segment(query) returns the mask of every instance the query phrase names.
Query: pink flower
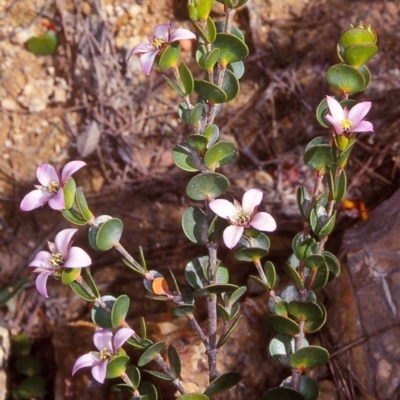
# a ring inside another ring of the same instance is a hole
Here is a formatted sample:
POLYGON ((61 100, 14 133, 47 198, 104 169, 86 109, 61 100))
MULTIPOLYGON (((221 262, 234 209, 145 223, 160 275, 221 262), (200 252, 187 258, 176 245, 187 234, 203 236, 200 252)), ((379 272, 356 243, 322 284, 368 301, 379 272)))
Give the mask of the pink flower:
POLYGON ((355 105, 349 111, 346 107, 342 108, 341 104, 334 98, 330 96, 326 96, 330 114, 326 115, 326 119, 331 123, 338 135, 345 133, 360 132, 368 132, 373 131, 373 127, 372 123, 364 120, 363 119, 369 111, 371 107, 371 102, 362 102, 355 105))
POLYGON ((210 202, 209 205, 212 211, 220 217, 228 220, 231 225, 226 228, 223 233, 223 240, 227 247, 231 249, 238 243, 244 231, 243 229, 252 227, 258 230, 270 232, 276 230, 276 223, 273 217, 269 214, 265 212, 258 212, 257 207, 261 202, 263 195, 262 191, 258 189, 251 189, 244 193, 241 204, 235 200, 233 203, 223 199, 217 199, 210 202))
POLYGON ((93 351, 79 357, 74 364, 72 371, 73 376, 77 370, 86 367, 92 367, 92 375, 94 379, 100 383, 104 382, 106 375, 108 362, 113 356, 117 354, 122 345, 131 337, 134 332, 131 328, 122 328, 117 331, 113 337, 112 330, 101 328, 94 333, 93 341, 96 347, 99 351, 93 351))
POLYGON ((155 27, 152 35, 148 35, 148 39, 149 43, 142 43, 134 47, 128 56, 128 60, 133 54, 139 56, 141 68, 146 75, 150 74, 156 55, 165 47, 169 44, 175 41, 196 39, 196 36, 189 30, 180 28, 171 33, 172 26, 172 22, 170 23, 160 24, 155 27))
POLYGON ((46 288, 48 277, 51 275, 60 275, 63 268, 80 268, 89 266, 91 263, 91 259, 85 251, 78 247, 71 246, 71 242, 72 236, 76 233, 77 229, 66 229, 61 231, 56 235, 54 243, 49 241, 48 245, 50 252, 46 251, 40 251, 35 257, 29 265, 29 267, 37 268, 33 271, 39 274, 35 283, 38 291, 43 297, 48 297, 47 288, 46 288))
POLYGON ((62 189, 66 182, 72 175, 74 173, 87 164, 82 161, 73 161, 66 164, 60 173, 57 172, 54 167, 48 164, 41 165, 37 170, 37 178, 41 185, 35 185, 36 189, 27 194, 23 199, 20 206, 22 211, 29 211, 42 206, 48 202, 50 207, 55 210, 61 210, 65 208, 64 194, 62 189))

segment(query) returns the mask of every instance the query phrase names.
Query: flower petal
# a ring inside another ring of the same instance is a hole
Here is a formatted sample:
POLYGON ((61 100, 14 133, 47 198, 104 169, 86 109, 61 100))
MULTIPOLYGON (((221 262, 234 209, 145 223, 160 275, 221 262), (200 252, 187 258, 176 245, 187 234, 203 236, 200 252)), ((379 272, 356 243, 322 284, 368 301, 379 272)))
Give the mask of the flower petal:
POLYGON ((341 105, 340 104, 334 97, 330 96, 326 96, 329 109, 331 115, 336 123, 339 123, 346 118, 345 113, 341 105))
POLYGON ((259 189, 250 189, 244 193, 242 200, 242 207, 244 212, 249 214, 251 215, 256 207, 261 203, 263 196, 263 192, 259 189))
POLYGON ((234 218, 237 212, 236 208, 235 207, 232 203, 227 200, 223 199, 215 199, 217 200, 212 200, 209 204, 210 209, 217 215, 222 218, 226 219, 229 218, 227 217, 234 218))
POLYGON ((98 363, 103 362, 97 354, 97 352, 90 352, 79 357, 75 362, 72 369, 72 375, 73 375, 80 369, 86 367, 91 367, 98 364, 98 363))
POLYGON ((239 241, 243 233, 244 229, 242 226, 238 226, 232 225, 226 228, 223 233, 223 239, 226 246, 230 249, 232 249, 239 241))
POLYGON ((187 40, 196 39, 196 35, 192 32, 186 29, 180 28, 176 30, 175 30, 171 36, 169 42, 173 42, 181 40, 187 40))
POLYGON ((45 251, 39 251, 35 256, 28 266, 31 267, 45 268, 50 269, 48 268, 53 269, 53 267, 49 261, 53 255, 49 252, 45 251))
POLYGON ((172 25, 172 22, 168 23, 160 24, 154 28, 153 33, 156 39, 157 38, 163 38, 167 41, 165 42, 169 42, 170 36, 169 38, 169 34, 173 24, 172 25))
POLYGON ((86 165, 85 161, 81 161, 77 160, 78 161, 72 161, 67 163, 62 170, 61 175, 61 183, 64 184, 72 175, 74 173, 86 165))
POLYGON ((133 48, 129 54, 127 58, 127 62, 129 60, 132 55, 140 55, 144 53, 149 53, 155 51, 155 47, 152 44, 148 43, 141 43, 133 48))
POLYGON ((97 365, 93 366, 92 370, 91 370, 93 378, 100 383, 104 383, 104 382, 106 375, 108 360, 109 359, 104 360, 104 361, 97 365))
POLYGON ((36 171, 37 178, 41 185, 46 186, 52 181, 59 183, 59 177, 55 169, 52 165, 48 164, 43 164, 37 168, 37 173, 36 171))
POLYGON ((68 257, 68 253, 70 244, 72 237, 77 231, 77 229, 64 229, 57 234, 54 242, 57 250, 63 257, 65 261, 68 257))
POLYGON ((114 351, 118 351, 127 340, 133 335, 134 331, 130 328, 120 328, 115 334, 113 338, 114 347, 114 351))
POLYGON ((47 281, 49 276, 54 272, 50 271, 44 271, 39 274, 36 279, 35 284, 37 291, 44 297, 48 298, 47 287, 47 281))
POLYGON ((56 194, 51 196, 51 197, 48 202, 49 205, 52 209, 57 210, 61 210, 65 208, 65 203, 64 194, 62 188, 60 188, 56 194))
POLYGON ((154 60, 159 51, 159 50, 154 48, 152 52, 142 54, 139 59, 141 67, 143 71, 146 75, 149 75, 153 66, 154 62, 154 60))
POLYGON ((352 131, 357 132, 373 132, 374 130, 373 125, 371 122, 363 120, 364 121, 359 122, 353 129, 352 127, 352 131))
POLYGON ((341 135, 343 132, 344 131, 342 127, 341 126, 340 122, 338 122, 329 114, 324 117, 331 123, 335 130, 338 135, 341 135))
POLYGON ((39 190, 34 190, 30 192, 25 196, 21 202, 20 207, 22 211, 30 211, 36 208, 42 207, 45 203, 49 201, 53 196, 52 194, 46 191, 38 189, 39 190))
POLYGON ((68 250, 68 255, 63 265, 64 268, 81 268, 90 266, 92 262, 90 256, 82 249, 78 247, 73 246, 68 250))
POLYGON ((105 348, 111 351, 113 350, 112 343, 112 339, 113 335, 111 330, 103 328, 99 328, 95 333, 93 337, 93 341, 96 347, 99 351, 103 351, 105 348))
POLYGON ((252 219, 249 224, 254 228, 261 231, 266 231, 271 232, 275 230, 277 226, 275 221, 273 217, 269 214, 265 212, 258 212, 252 219))
POLYGON ((371 107, 371 102, 361 102, 352 107, 349 112, 348 117, 349 120, 352 121, 353 125, 356 126, 360 123, 367 114, 369 111, 371 107))

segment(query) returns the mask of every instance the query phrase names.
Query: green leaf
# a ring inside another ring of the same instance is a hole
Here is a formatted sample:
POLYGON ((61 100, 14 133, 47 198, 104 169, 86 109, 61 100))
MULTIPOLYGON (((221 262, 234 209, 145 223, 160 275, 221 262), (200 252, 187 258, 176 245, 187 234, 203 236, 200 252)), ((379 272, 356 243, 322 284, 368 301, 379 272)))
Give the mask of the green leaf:
POLYGON ((165 79, 171 88, 180 96, 185 98, 187 94, 185 92, 179 85, 170 78, 167 75, 163 74, 164 79, 165 79))
POLYGON ((337 202, 341 202, 344 198, 346 194, 347 186, 347 177, 344 169, 342 169, 340 173, 336 188, 334 199, 337 202))
POLYGON ((322 255, 312 254, 308 256, 307 256, 304 261, 306 267, 312 269, 317 269, 320 267, 325 264, 325 259, 322 255))
POLYGON ((217 33, 214 21, 213 20, 211 17, 208 17, 207 22, 207 39, 208 43, 212 43, 215 41, 217 33))
MULTIPOLYGON (((96 238, 98 231, 99 227, 94 227, 96 226, 90 225, 88 233, 88 237, 89 243, 92 248, 97 251, 102 251, 97 247, 96 242, 96 238)), ((111 219, 112 219, 112 217, 107 215, 102 215, 94 219, 99 226, 105 222, 111 219)))
POLYGON ((114 357, 108 362, 107 367, 106 378, 110 379, 119 377, 125 373, 127 367, 130 360, 129 356, 123 355, 118 356, 114 357))
POLYGON ((211 382, 209 386, 205 389, 204 394, 210 398, 214 397, 214 396, 227 390, 235 386, 240 382, 242 378, 240 373, 235 372, 229 372, 222 374, 213 381, 211 382))
POLYGON ((113 328, 116 328, 124 326, 125 322, 126 315, 127 315, 130 303, 130 298, 126 295, 122 295, 117 298, 112 308, 111 315, 111 320, 113 328))
POLYGON ((207 150, 204 158, 204 162, 207 168, 214 172, 216 168, 221 167, 228 164, 233 161, 236 156, 237 150, 235 144, 231 142, 227 141, 220 141, 207 150))
POLYGON ((303 395, 305 400, 318 400, 318 399, 320 395, 320 391, 318 383, 313 379, 310 377, 302 375, 300 379, 300 385, 299 390, 303 395))
MULTIPOLYGON (((245 37, 242 31, 234 25, 234 26, 231 27, 231 31, 230 33, 234 35, 238 38, 243 42, 245 42, 245 37)), ((217 21, 215 25, 218 33, 225 33, 225 22, 223 21, 217 21)))
POLYGON ((175 378, 179 378, 181 373, 181 360, 179 354, 176 349, 172 344, 168 348, 168 358, 170 366, 171 371, 174 377, 175 378))
POLYGON ((108 250, 116 245, 119 241, 121 237, 123 229, 123 224, 121 220, 116 218, 111 218, 102 224, 98 230, 96 237, 96 246, 100 251, 104 251, 108 250))
POLYGON ((73 208, 69 208, 71 209, 61 211, 64 218, 70 222, 76 225, 83 226, 87 224, 87 220, 83 218, 79 211, 73 208))
POLYGON ((73 206, 75 198, 76 188, 76 183, 75 181, 71 176, 67 181, 63 188, 64 199, 65 203, 65 209, 68 210, 73 206))
POLYGON ((163 51, 160 57, 158 62, 158 66, 163 70, 177 67, 180 56, 181 51, 181 47, 179 41, 175 41, 177 42, 170 43, 163 51))
POLYGON ((140 371, 136 366, 132 365, 131 365, 126 369, 126 373, 132 384, 133 389, 135 390, 139 387, 141 380, 141 376, 140 371))
POLYGON ((238 80, 244 75, 245 69, 243 61, 239 61, 232 63, 227 66, 227 69, 231 71, 235 76, 238 80))
POLYGON ((346 48, 353 45, 374 44, 376 43, 376 39, 373 34, 373 33, 365 29, 361 28, 351 28, 342 33, 340 37, 340 43, 346 48))
POLYGON ((35 375, 36 376, 31 376, 22 380, 18 385, 16 392, 19 397, 24 399, 41 398, 45 395, 46 391, 46 382, 45 378, 41 376, 35 375))
POLYGON ((81 268, 65 268, 62 273, 61 278, 62 283, 66 285, 68 285, 72 282, 76 281, 79 277, 81 272, 81 268))
POLYGON ((307 368, 315 368, 319 366, 323 365, 329 362, 329 352, 325 349, 321 347, 317 346, 309 346, 300 349, 290 356, 290 366, 297 369, 302 371, 307 368))
POLYGON ((195 307, 194 305, 181 305, 174 307, 172 310, 172 314, 176 317, 181 318, 188 317, 188 316, 193 314, 195 307))
POLYGON ((327 284, 329 275, 329 271, 327 265, 325 264, 318 268, 318 269, 316 274, 312 285, 312 289, 315 290, 321 289, 327 284))
POLYGON ((194 88, 194 83, 193 76, 190 70, 185 63, 181 62, 179 66, 179 72, 181 81, 186 95, 190 95, 193 92, 194 88))
POLYGON ((240 297, 242 297, 245 292, 246 292, 247 288, 246 286, 241 286, 243 287, 240 287, 231 294, 228 300, 227 304, 230 308, 231 307, 238 301, 240 297))
POLYGON ((203 210, 197 207, 189 207, 184 213, 182 219, 182 227, 186 237, 194 243, 199 244, 207 244, 207 232, 208 226, 207 217, 203 210))
POLYGON ((344 61, 354 67, 358 68, 365 64, 369 61, 376 55, 378 51, 378 47, 373 44, 367 44, 363 45, 350 46, 345 50, 342 56, 344 61))
POLYGON ((299 392, 294 389, 286 387, 279 387, 270 390, 265 394, 263 395, 262 400, 305 400, 304 396, 299 392))
POLYGON ((276 271, 273 263, 269 261, 266 261, 264 265, 264 272, 267 279, 267 283, 270 289, 273 289, 275 285, 276 281, 276 271))
POLYGON ((174 378, 164 373, 157 371, 147 370, 143 370, 146 372, 151 375, 163 380, 169 381, 173 381, 174 379, 174 378))
POLYGON ((4 306, 9 300, 19 293, 21 289, 22 289, 26 282, 26 279, 18 279, 3 287, 0 291, 0 307, 4 306))
POLYGON ((335 255, 327 251, 324 251, 323 254, 325 258, 328 267, 329 273, 328 282, 339 276, 340 272, 340 265, 339 261, 335 255))
POLYGON ((310 207, 311 203, 308 191, 307 190, 304 186, 300 186, 297 191, 296 195, 297 205, 300 213, 304 220, 308 220, 309 213, 310 211, 310 207))
POLYGON ((198 17, 200 19, 205 21, 207 20, 213 4, 213 0, 200 0, 197 5, 198 17))
POLYGON ((304 321, 312 319, 319 319, 323 318, 323 312, 317 303, 313 302, 303 302, 294 300, 288 303, 287 306, 288 312, 293 316, 299 321, 304 321))
POLYGON ((204 67, 206 70, 211 72, 213 70, 214 66, 218 61, 220 56, 220 51, 218 48, 214 48, 208 54, 204 62, 204 67))
POLYGON ((204 99, 214 104, 223 103, 227 101, 227 96, 225 92, 217 85, 213 83, 203 80, 196 79, 194 82, 194 88, 197 93, 204 99))
POLYGON ((177 166, 183 170, 187 171, 192 172, 199 170, 200 166, 199 161, 199 157, 195 150, 189 146, 185 143, 181 143, 176 145, 172 151, 172 156, 174 161, 177 166))
POLYGON ((76 191, 76 197, 77 205, 80 211, 81 215, 86 221, 90 221, 93 216, 88 206, 86 199, 82 190, 83 189, 77 188, 76 191))
POLYGON ((211 200, 222 195, 228 190, 230 185, 228 180, 224 175, 212 172, 208 173, 200 174, 193 177, 189 182, 186 188, 186 192, 189 198, 193 200, 201 201, 206 200, 211 200))
POLYGON ((199 289, 207 285, 206 277, 204 271, 206 271, 208 267, 209 262, 208 260, 208 256, 204 256, 202 257, 198 257, 192 260, 186 265, 185 270, 185 277, 190 286, 194 289, 199 289))
POLYGON ((241 61, 248 56, 249 50, 246 44, 240 39, 236 35, 229 33, 217 33, 215 41, 213 43, 213 48, 219 48, 221 52, 219 61, 223 68, 226 68, 228 64, 239 61, 241 61))
POLYGON ((278 315, 267 315, 263 320, 266 326, 272 329, 277 333, 294 337, 296 335, 300 333, 300 329, 298 324, 294 321, 288 318, 278 315))
POLYGON ((179 104, 178 111, 179 118, 181 118, 183 122, 187 125, 190 125, 190 116, 191 110, 186 102, 183 102, 179 104))
POLYGON ((330 67, 326 74, 328 84, 336 89, 340 90, 343 93, 347 94, 356 93, 362 91, 366 88, 367 83, 365 78, 363 74, 355 68, 349 65, 345 64, 338 64, 330 67))
POLYGON ((57 49, 58 43, 57 37, 54 32, 49 31, 46 35, 42 36, 33 37, 28 40, 25 45, 28 51, 37 55, 50 55, 55 53, 57 49))
POLYGON ((214 285, 209 285, 204 287, 197 290, 193 293, 194 297, 203 297, 208 296, 211 294, 220 294, 226 292, 228 293, 233 292, 237 289, 238 289, 238 286, 231 284, 212 284, 214 285))
POLYGON ((236 98, 240 90, 240 87, 239 82, 234 73, 232 72, 228 69, 226 69, 224 74, 224 78, 222 83, 221 88, 225 93, 226 94, 226 98, 225 102, 228 102, 236 98))
POLYGON ((209 400, 209 397, 203 394, 197 393, 191 393, 189 394, 185 394, 180 396, 175 400, 209 400))
MULTIPOLYGON (((223 346, 227 341, 234 331, 235 327, 236 328, 243 316, 244 315, 240 315, 230 327, 226 332, 225 334, 220 337, 217 344, 217 348, 219 348, 223 346)), ((237 305, 239 305, 238 303, 237 305)))
MULTIPOLYGON (((204 135, 200 134, 192 134, 187 137, 187 142, 191 148, 193 148, 196 152, 203 155, 208 145, 208 141, 206 137, 204 135)), ((197 169, 201 169, 201 162, 199 161, 200 168, 197 169)), ((197 154, 197 158, 199 159, 199 157, 197 154)))
POLYGON ((203 110, 203 106, 201 103, 197 103, 194 107, 190 114, 190 116, 189 121, 191 126, 197 126, 202 116, 203 110))
POLYGON ((332 149, 330 145, 320 144, 307 149, 306 150, 303 158, 306 165, 320 174, 325 174, 326 169, 330 167, 333 163, 332 149))
MULTIPOLYGON (((277 362, 282 365, 286 367, 290 367, 289 360, 290 356, 294 353, 295 349, 295 339, 287 335, 277 334, 271 341, 269 345, 269 352, 272 358, 277 362)), ((302 343, 302 347, 305 347, 309 345, 307 340, 304 338, 302 343)))
POLYGON ((116 298, 110 295, 106 295, 101 297, 102 302, 104 303, 107 308, 107 310, 100 306, 97 301, 93 306, 91 312, 91 318, 94 323, 98 326, 104 328, 112 328, 111 314, 111 310, 116 300, 116 298))
POLYGON ((141 400, 158 400, 158 395, 157 391, 155 387, 152 383, 148 382, 144 382, 139 386, 139 391, 142 397, 141 400))
POLYGON ((218 140, 219 134, 219 130, 218 126, 214 124, 211 124, 207 126, 204 132, 204 136, 206 137, 208 141, 208 145, 206 146, 209 148, 218 140))
POLYGON ((16 359, 14 364, 18 372, 25 375, 31 376, 35 375, 40 374, 44 367, 42 361, 38 358, 34 356, 28 355, 24 356, 21 356, 16 359))
POLYGON ((317 331, 320 330, 325 323, 327 318, 327 314, 326 310, 324 306, 321 302, 318 301, 317 303, 321 310, 322 310, 323 314, 322 318, 314 319, 312 319, 305 321, 304 330, 305 333, 312 333, 317 331))
POLYGON ((84 300, 89 302, 93 302, 95 299, 95 297, 94 297, 89 294, 83 289, 81 285, 76 282, 71 282, 69 285, 74 292, 80 297, 84 300))
POLYGON ((158 354, 163 350, 165 346, 165 342, 161 341, 154 344, 148 348, 146 350, 141 356, 138 361, 137 366, 142 367, 150 362, 155 359, 158 354))
POLYGON ((336 220, 336 216, 337 212, 335 211, 322 228, 320 229, 318 233, 318 237, 322 239, 323 238, 329 235, 333 231, 335 224, 336 220))
POLYGON ((289 263, 291 259, 292 258, 289 258, 289 262, 284 267, 284 269, 286 273, 294 283, 298 289, 304 289, 304 284, 299 274, 295 268, 289 263))

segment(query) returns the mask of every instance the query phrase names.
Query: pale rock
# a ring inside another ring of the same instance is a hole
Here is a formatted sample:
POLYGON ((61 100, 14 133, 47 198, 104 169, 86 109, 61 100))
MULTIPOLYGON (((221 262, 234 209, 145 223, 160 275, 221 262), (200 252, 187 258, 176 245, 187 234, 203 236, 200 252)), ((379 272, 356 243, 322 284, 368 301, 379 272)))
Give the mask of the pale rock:
POLYGON ((17 99, 20 104, 31 112, 39 112, 44 110, 47 106, 49 101, 49 97, 53 92, 54 84, 54 80, 51 78, 45 79, 32 80, 25 85, 21 94, 17 99))

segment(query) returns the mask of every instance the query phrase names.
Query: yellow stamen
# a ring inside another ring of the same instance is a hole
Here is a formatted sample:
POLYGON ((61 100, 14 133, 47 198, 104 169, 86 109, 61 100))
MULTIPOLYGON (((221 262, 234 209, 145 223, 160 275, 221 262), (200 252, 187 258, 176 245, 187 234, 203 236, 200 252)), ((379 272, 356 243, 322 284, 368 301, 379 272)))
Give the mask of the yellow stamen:
POLYGON ((350 132, 352 125, 352 121, 348 119, 343 119, 345 120, 342 120, 340 124, 342 129, 345 131, 350 132))
POLYGON ((54 181, 51 181, 46 187, 45 189, 52 194, 57 194, 58 191, 60 187, 60 184, 54 181))
POLYGON ((111 357, 112 355, 111 351, 107 348, 106 347, 101 351, 100 352, 100 359, 105 360, 111 357))
POLYGON ((64 263, 64 261, 62 255, 59 253, 54 253, 53 252, 52 257, 49 261, 54 267, 61 267, 64 263))
POLYGON ((162 37, 157 37, 159 38, 154 38, 154 39, 151 44, 153 45, 151 46, 158 48, 156 49, 160 49, 165 42, 166 42, 164 38, 162 37))

